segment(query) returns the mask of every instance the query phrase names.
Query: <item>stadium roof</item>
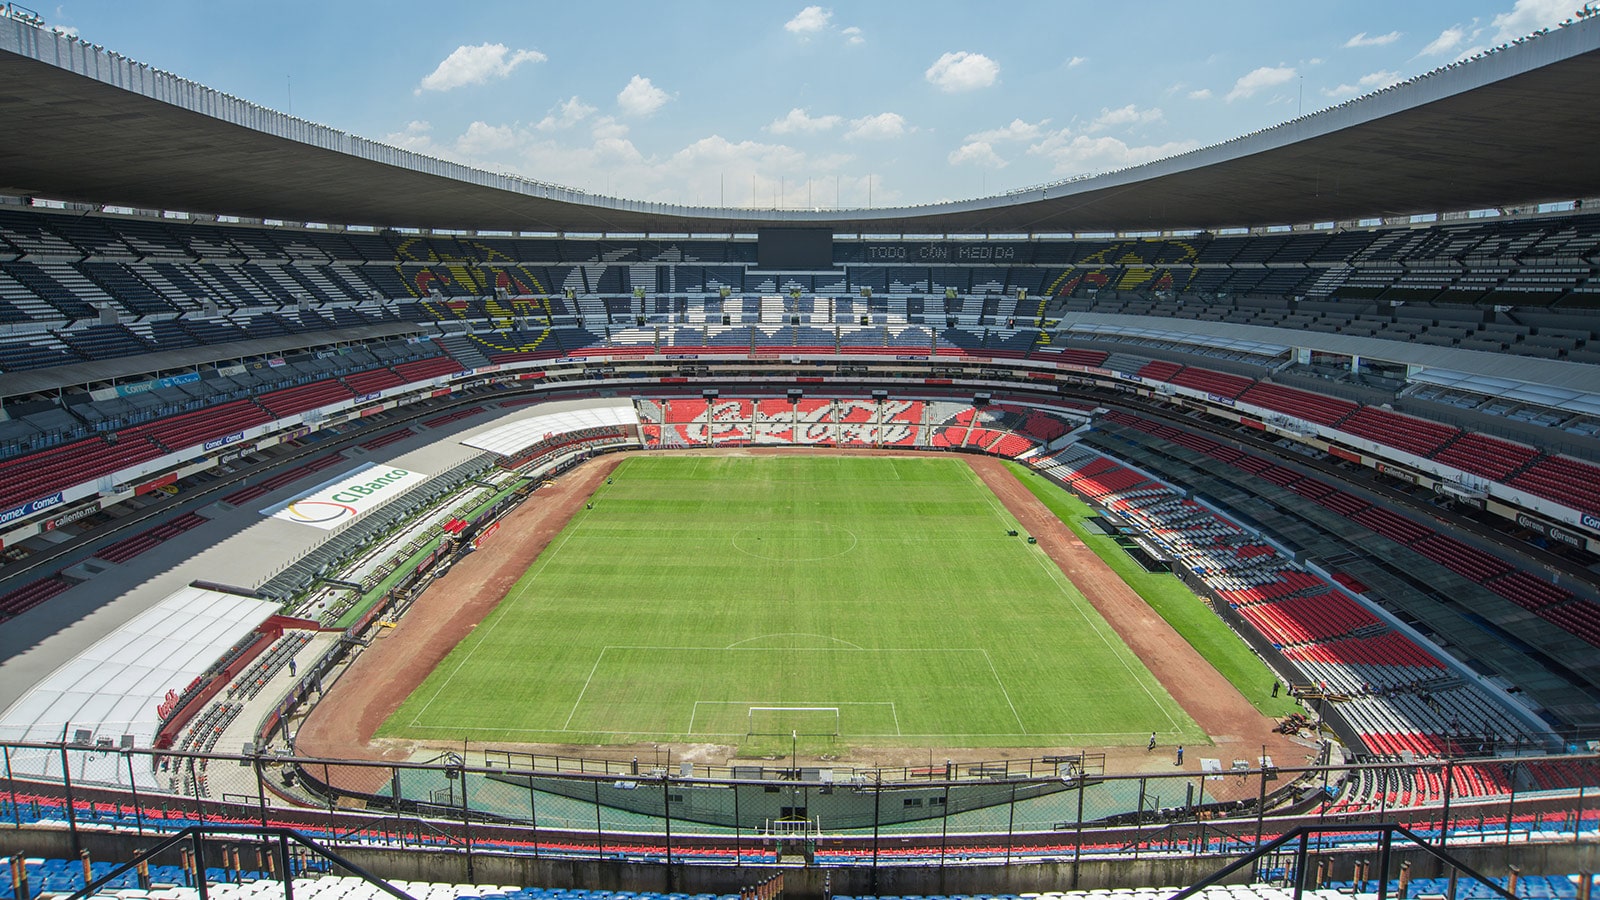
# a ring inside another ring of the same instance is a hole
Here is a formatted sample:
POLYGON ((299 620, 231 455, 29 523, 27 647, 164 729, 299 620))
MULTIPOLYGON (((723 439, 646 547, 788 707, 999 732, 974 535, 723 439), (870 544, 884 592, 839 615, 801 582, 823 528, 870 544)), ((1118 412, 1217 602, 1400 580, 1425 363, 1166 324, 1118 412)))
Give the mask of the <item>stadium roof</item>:
POLYGON ((0 21, 0 192, 98 204, 287 220, 427 228, 559 232, 750 232, 766 226, 826 226, 839 233, 1002 234, 1164 230, 1297 224, 1512 206, 1600 196, 1600 122, 1595 115, 1594 86, 1600 83, 1600 15, 1591 17, 1274 128, 1134 168, 996 197, 901 208, 813 211, 692 207, 604 197, 434 159, 283 115, 15 18, 0 21))

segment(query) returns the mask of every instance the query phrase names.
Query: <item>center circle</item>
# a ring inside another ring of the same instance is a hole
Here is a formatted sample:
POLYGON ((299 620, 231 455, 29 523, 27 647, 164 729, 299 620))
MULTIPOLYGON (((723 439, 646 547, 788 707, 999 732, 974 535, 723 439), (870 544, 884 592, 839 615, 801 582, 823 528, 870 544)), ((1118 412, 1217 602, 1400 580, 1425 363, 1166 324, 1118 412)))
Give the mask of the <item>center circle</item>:
POLYGON ((747 555, 765 560, 803 562, 820 561, 841 556, 854 550, 859 543, 855 534, 850 529, 824 522, 800 520, 774 522, 738 532, 733 538, 733 548, 747 555))

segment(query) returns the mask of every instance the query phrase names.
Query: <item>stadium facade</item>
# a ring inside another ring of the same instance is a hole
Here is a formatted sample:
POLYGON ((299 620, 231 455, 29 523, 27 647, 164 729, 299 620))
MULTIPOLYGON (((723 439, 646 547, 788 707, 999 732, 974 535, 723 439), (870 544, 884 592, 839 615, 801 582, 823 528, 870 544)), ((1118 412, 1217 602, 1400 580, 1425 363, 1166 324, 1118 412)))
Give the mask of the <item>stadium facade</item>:
MULTIPOLYGON (((598 197, 419 156, 274 113, 10 15, 0 19, 0 78, 26 89, 0 99, 0 518, 0 599, 7 680, 7 778, 50 800, 70 752, 118 811, 124 791, 166 791, 203 821, 211 791, 194 760, 233 749, 206 735, 248 733, 264 823, 267 805, 259 752, 367 631, 404 607, 388 588, 377 605, 332 611, 311 630, 353 617, 317 664, 288 672, 286 702, 252 722, 235 678, 248 670, 276 678, 311 638, 259 601, 295 605, 378 542, 484 479, 497 487, 606 449, 747 446, 901 447, 1007 456, 1075 489, 1182 575, 1306 698, 1363 768, 1429 762, 1401 804, 1386 779, 1347 773, 1334 795, 1276 796, 1294 816, 1409 811, 1414 823, 1458 804, 1539 791, 1549 813, 1583 820, 1583 792, 1600 773, 1579 751, 1600 732, 1600 329, 1600 216, 1583 209, 1600 191, 1592 92, 1600 66, 1600 21, 1593 15, 1324 112, 1148 166, 996 197, 924 207, 827 211, 699 209, 598 197), (64 643, 91 644, 51 610, 91 611, 113 581, 103 573, 204 525, 208 515, 151 501, 175 485, 202 488, 229 511, 268 502, 338 505, 341 485, 384 484, 404 495, 323 534, 272 531, 268 559, 210 574, 195 568, 142 604, 180 618, 230 597, 230 614, 195 624, 152 682, 83 690, 83 669, 51 675, 64 643), (370 473, 342 448, 379 452, 395 425, 430 429, 532 400, 537 424, 482 436, 420 475, 396 466, 370 473)), ((418 577, 468 544, 527 492, 488 490, 484 504, 405 545, 418 577)), ((342 795, 425 819, 440 787, 371 790, 324 767, 296 769, 330 806, 342 795)), ((841 866, 862 860, 863 837, 828 846, 841 866)), ((1259 844, 1269 787, 1263 760, 1253 817, 1259 844)), ((418 770, 454 792, 460 762, 418 770)), ((394 571, 349 575, 365 595, 394 571)), ((972 840, 969 859, 994 860, 994 841, 972 840)), ((606 769, 591 789, 634 790, 606 769)), ((1085 779, 1081 767, 1027 778, 1085 779)), ((873 886, 881 849, 873 816, 873 886)))

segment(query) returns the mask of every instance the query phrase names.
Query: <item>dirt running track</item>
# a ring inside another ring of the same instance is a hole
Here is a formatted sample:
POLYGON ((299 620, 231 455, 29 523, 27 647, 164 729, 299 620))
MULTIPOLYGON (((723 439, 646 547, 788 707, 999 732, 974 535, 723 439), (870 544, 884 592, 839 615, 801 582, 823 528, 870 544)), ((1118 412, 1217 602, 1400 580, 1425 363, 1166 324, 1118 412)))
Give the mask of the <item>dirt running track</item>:
MULTIPOLYGON (((430 586, 394 628, 383 629, 300 726, 294 748, 303 756, 391 761, 413 759, 421 751, 455 745, 372 739, 378 727, 466 635, 488 614, 594 490, 630 454, 610 454, 582 464, 536 492, 506 519, 491 541, 459 561, 448 574, 430 586)), ((1235 758, 1254 761, 1264 745, 1279 765, 1298 766, 1307 760, 1308 748, 1272 731, 1274 721, 1261 714, 995 458, 965 457, 978 475, 1217 745, 1190 748, 1183 769, 1197 772, 1201 756, 1220 757, 1225 770, 1235 758)), ((1171 747, 1150 754, 1141 746, 1105 748, 1108 773, 1174 773, 1171 747)), ((946 752, 952 758, 1024 757, 1061 748, 1038 748, 1034 750, 946 752)), ((592 756, 634 755, 630 748, 550 747, 545 752, 592 756)), ((380 781, 384 770, 340 772, 341 783, 380 781)), ((1230 777, 1222 794, 1254 796, 1254 788, 1230 777)), ((830 450, 762 450, 755 454, 834 453, 830 450)))
MULTIPOLYGON (((1219 755, 1226 770, 1234 759, 1248 759, 1254 765, 1264 746, 1280 767, 1304 765, 1309 749, 1273 731, 1276 721, 1263 715, 1026 487, 996 457, 970 457, 970 465, 1038 543, 1217 746, 1213 748, 1189 747, 1185 769, 1199 769, 1198 757, 1219 755)), ((1170 747, 1152 757, 1142 748, 1108 750, 1108 772, 1171 771, 1170 747)))
POLYGON ((585 462, 534 493, 502 520, 501 526, 483 548, 464 556, 447 574, 430 585, 393 629, 380 628, 372 646, 363 652, 301 725, 294 742, 298 754, 330 758, 400 761, 410 759, 420 745, 401 741, 372 742, 374 732, 450 651, 484 619, 603 480, 622 462, 622 454, 611 454, 585 462))

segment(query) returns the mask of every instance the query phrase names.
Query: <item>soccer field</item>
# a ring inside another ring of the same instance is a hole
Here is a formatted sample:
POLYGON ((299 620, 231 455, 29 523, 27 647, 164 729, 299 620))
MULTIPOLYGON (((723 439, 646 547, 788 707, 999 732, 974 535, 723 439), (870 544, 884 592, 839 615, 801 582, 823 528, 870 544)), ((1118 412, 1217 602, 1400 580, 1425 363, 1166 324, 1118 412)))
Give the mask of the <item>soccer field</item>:
POLYGON ((1164 743, 1204 741, 1202 732, 1044 553, 1008 531, 1018 524, 962 459, 837 456, 726 457, 640 456, 625 460, 477 629, 457 646, 379 730, 382 737, 537 743, 705 742, 738 744, 745 754, 788 749, 796 732, 804 749, 857 746, 952 747, 1042 747, 1141 743, 1155 730, 1164 743))

